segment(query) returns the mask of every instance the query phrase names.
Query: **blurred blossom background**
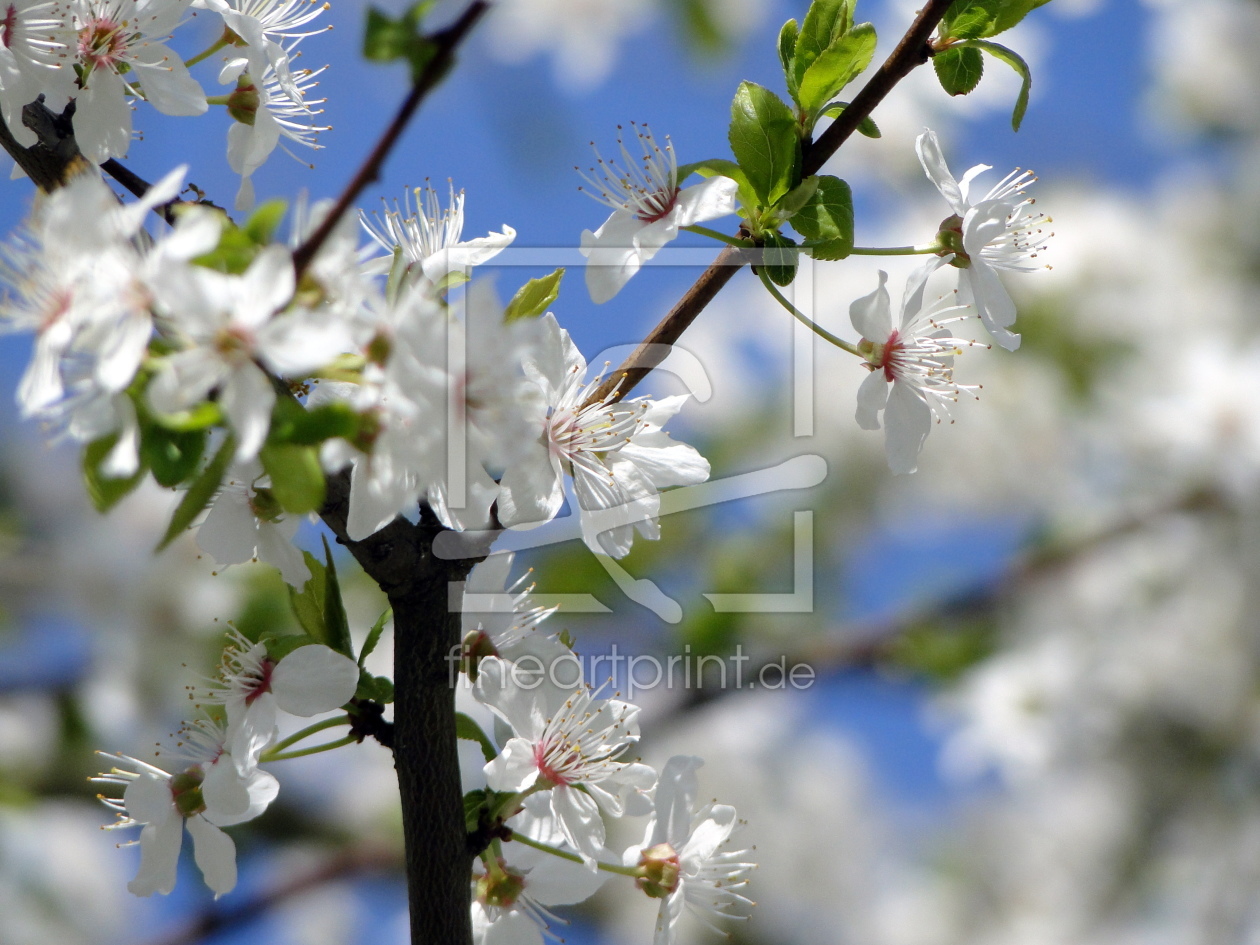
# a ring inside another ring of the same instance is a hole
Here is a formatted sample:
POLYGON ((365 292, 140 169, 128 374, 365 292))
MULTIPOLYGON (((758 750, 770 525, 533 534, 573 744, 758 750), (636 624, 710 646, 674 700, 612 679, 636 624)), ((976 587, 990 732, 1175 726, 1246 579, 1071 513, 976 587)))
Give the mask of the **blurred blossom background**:
MULTIPOLYGON (((861 365, 820 343, 813 350, 812 433, 798 436, 793 322, 744 271, 682 339, 710 378, 713 396, 684 410, 675 433, 710 458, 718 480, 808 454, 827 459, 825 481, 665 517, 660 543, 638 542, 623 567, 677 604, 676 622, 630 599, 578 541, 522 553, 541 595, 591 593, 608 612, 556 614, 583 653, 750 654, 749 668, 781 658, 815 667, 810 689, 656 689, 644 692, 643 758, 659 766, 673 752, 703 755, 702 792, 737 806, 755 859, 753 919, 731 927, 736 942, 879 945, 1219 945, 1260 942, 1260 316, 1260 4, 1252 0, 1053 0, 1003 39, 1033 66, 1033 99, 1021 133, 1009 129, 1016 76, 992 60, 975 94, 950 100, 921 68, 874 113, 884 137, 852 140, 825 168, 853 184, 860 245, 926 243, 948 211, 914 158, 914 138, 926 125, 938 131, 953 173, 990 163, 990 185, 1015 166, 1035 168, 1038 208, 1054 218, 1046 271, 1006 281, 1019 306, 1020 351, 969 350, 956 361, 958 380, 984 389, 928 438, 917 475, 893 478, 884 464, 882 435, 860 431, 852 418, 861 365), (812 610, 807 613, 718 613, 703 594, 793 591, 794 512, 811 510, 812 610)), ((388 753, 374 743, 274 766, 283 792, 264 818, 235 829, 243 882, 216 904, 189 863, 173 896, 140 901, 125 891, 139 858, 98 827, 110 819, 85 779, 102 767, 93 749, 142 754, 188 714, 185 687, 213 670, 228 622, 251 629, 291 620, 279 576, 257 565, 217 571, 188 538, 152 555, 176 496, 144 488, 104 519, 89 509, 74 452, 49 446, 10 409, 0 413, 0 944, 197 942, 349 945, 406 941, 396 787, 388 753), (271 907, 241 916, 260 895, 271 907)), ((467 236, 515 226, 518 247, 559 247, 571 269, 554 312, 594 364, 606 347, 637 342, 700 270, 648 268, 607 306, 590 304, 573 248, 607 213, 578 190, 578 175, 630 120, 671 136, 680 162, 725 155, 729 100, 741 78, 781 88, 774 40, 784 19, 804 16, 806 0, 501 0, 450 78, 420 114, 375 194, 393 199, 426 180, 467 190, 467 236)), ((404 92, 404 72, 365 64, 359 54, 363 6, 334 0, 331 32, 303 41, 304 65, 323 66, 327 131, 313 171, 278 155, 254 177, 259 197, 336 194, 404 92)), ((152 181, 180 162, 212 200, 229 205, 238 184, 223 161, 228 118, 168 119, 144 110, 128 166, 152 181)), ((914 262, 863 258, 816 265, 793 289, 823 325, 849 337, 848 306, 888 269, 895 299, 914 262)), ((648 943, 657 904, 615 880, 555 931, 573 945, 648 943)), ((857 18, 876 22, 882 60, 913 17, 914 0, 859 0, 857 18)), ((361 639, 385 602, 345 558, 352 622, 361 639)), ((0 339, 6 403, 29 354, 24 337, 0 339)), ((31 186, 14 180, 0 194, 6 232, 27 212, 31 186)), ((502 265, 493 274, 502 295, 541 271, 502 265)), ((676 392, 678 381, 659 375, 643 391, 676 392)), ((686 941, 714 941, 711 931, 684 925, 686 941)), ((371 659, 388 673, 386 644, 371 659)), ((616 842, 639 842, 636 822, 616 842)))

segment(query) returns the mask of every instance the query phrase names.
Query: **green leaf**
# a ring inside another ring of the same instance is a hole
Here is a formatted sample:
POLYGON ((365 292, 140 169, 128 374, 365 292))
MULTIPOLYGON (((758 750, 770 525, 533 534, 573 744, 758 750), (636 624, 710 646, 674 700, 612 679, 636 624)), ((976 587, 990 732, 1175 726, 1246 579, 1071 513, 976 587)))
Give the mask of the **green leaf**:
POLYGON ((1031 86, 1031 75, 1027 63, 1017 54, 1008 48, 995 43, 978 40, 967 41, 966 45, 983 51, 1011 66, 1022 79, 1022 83, 1012 115, 1012 129, 1018 131, 1027 109, 1031 86))
POLYGON ((789 286, 795 278, 798 262, 799 252, 795 240, 776 232, 768 232, 763 238, 764 260, 760 265, 772 282, 780 286, 789 286))
POLYGON ((991 29, 985 35, 991 37, 1013 27, 1023 20, 1031 10, 1048 0, 1004 0, 991 29))
POLYGON ((175 510, 168 526, 156 549, 160 551, 191 525, 198 515, 209 505, 219 488, 236 449, 235 439, 230 435, 225 438, 218 451, 198 476, 192 481, 175 510))
POLYGON ((156 425, 172 431, 183 431, 204 430, 222 423, 224 419, 220 407, 215 403, 206 401, 191 409, 170 414, 165 414, 146 409, 146 419, 156 425))
POLYGON ((739 197, 744 206, 751 208, 758 206, 757 195, 743 170, 734 162, 727 159, 715 158, 683 165, 678 168, 678 182, 684 181, 692 172, 709 179, 714 176, 724 176, 736 181, 739 187, 739 197))
POLYGON ((305 646, 320 642, 307 634, 292 633, 294 634, 283 634, 265 635, 262 641, 266 644, 268 658, 276 663, 295 650, 305 646))
POLYGON ((206 432, 200 428, 184 432, 168 430, 160 426, 148 425, 144 428, 140 450, 142 462, 150 468, 156 481, 162 486, 173 487, 183 482, 195 473, 201 461, 207 438, 206 432))
POLYGON ((417 79, 437 51, 438 46, 421 32, 421 24, 424 16, 434 4, 432 0, 423 0, 409 9, 395 21, 376 8, 368 8, 364 42, 364 57, 372 61, 387 63, 402 59, 408 62, 412 80, 417 79))
POLYGON ((265 246, 272 242, 274 234, 287 211, 287 202, 281 199, 273 199, 263 203, 253 211, 242 227, 243 232, 258 246, 265 246))
POLYGON ((963 40, 990 37, 1005 31, 1018 24, 1033 9, 1041 4, 1036 0, 957 0, 950 8, 942 22, 941 37, 947 40, 963 40))
POLYGON ((268 443, 260 450, 259 457, 264 469, 270 477, 272 494, 286 512, 297 515, 318 511, 323 505, 326 493, 326 481, 316 447, 289 443, 268 443))
POLYGON ((465 821, 465 828, 467 833, 475 833, 481 826, 482 813, 486 809, 489 792, 484 788, 468 792, 463 798, 463 806, 465 821))
POLYGON ((521 318, 534 318, 542 316, 558 297, 561 282, 566 270, 561 267, 546 276, 530 280, 517 291, 507 306, 504 313, 504 321, 508 322, 521 318))
POLYGON ((800 81, 798 100, 802 108, 811 115, 815 115, 834 96, 850 83, 868 67, 875 52, 877 38, 875 28, 867 22, 855 27, 818 55, 815 60, 805 71, 800 81))
POLYGON ((816 0, 810 6, 800 30, 796 45, 793 66, 795 84, 799 88, 806 72, 818 57, 852 29, 853 0, 816 0))
POLYGON ((333 649, 353 659, 354 657, 347 616, 344 607, 333 556, 326 537, 322 537, 326 560, 324 597, 322 613, 326 636, 325 643, 333 649))
POLYGON ((216 248, 194 260, 196 264, 228 274, 240 275, 244 273, 257 255, 260 247, 248 233, 227 221, 222 229, 216 248))
POLYGON ((290 398, 279 397, 273 410, 272 423, 267 442, 274 445, 283 444, 317 445, 330 438, 340 437, 353 442, 362 427, 362 417, 348 404, 337 402, 309 408, 290 398))
MULTIPOLYGON (((857 131, 868 138, 877 139, 881 137, 881 131, 873 120, 868 116, 858 122, 857 131)), ((819 117, 838 118, 849 105, 849 102, 837 101, 831 103, 823 109, 819 117)))
POLYGON ((85 447, 82 458, 82 466, 87 494, 98 512, 106 512, 137 487, 144 478, 146 471, 142 456, 140 466, 132 476, 118 478, 108 477, 101 472, 100 466, 117 443, 119 434, 115 433, 91 442, 85 447))
POLYGON ((815 259, 832 260, 845 258, 852 249, 854 238, 854 224, 851 189, 844 180, 831 176, 820 176, 818 190, 814 196, 792 219, 792 225, 809 242, 805 248, 815 259))
POLYGON ((392 608, 387 608, 380 616, 371 628, 360 652, 358 662, 361 668, 366 659, 375 649, 386 625, 392 614, 392 608))
POLYGON ((819 185, 819 178, 812 175, 790 191, 776 204, 775 208, 781 219, 786 220, 796 213, 813 198, 819 185))
POLYGON ((933 59, 934 69, 942 87, 948 94, 955 96, 968 94, 978 85, 983 73, 983 57, 977 49, 961 46, 955 46, 937 54, 933 59))
POLYGON ((300 591, 289 586, 288 591, 293 612, 306 634, 318 642, 328 644, 328 633, 325 625, 324 608, 326 577, 324 565, 308 551, 302 550, 303 557, 311 576, 300 591))
POLYGON ((489 738, 472 718, 461 712, 456 712, 456 732, 457 738, 478 743, 487 762, 494 760, 498 753, 495 747, 489 738))
POLYGON ((789 91, 795 100, 797 84, 793 65, 798 37, 798 25, 796 19, 791 19, 784 24, 779 35, 778 46, 778 52, 789 91))
POLYGON ((744 81, 739 87, 732 104, 732 116, 728 134, 732 150, 761 206, 770 206, 795 185, 800 163, 800 143, 795 119, 787 105, 774 93, 754 83, 744 81))

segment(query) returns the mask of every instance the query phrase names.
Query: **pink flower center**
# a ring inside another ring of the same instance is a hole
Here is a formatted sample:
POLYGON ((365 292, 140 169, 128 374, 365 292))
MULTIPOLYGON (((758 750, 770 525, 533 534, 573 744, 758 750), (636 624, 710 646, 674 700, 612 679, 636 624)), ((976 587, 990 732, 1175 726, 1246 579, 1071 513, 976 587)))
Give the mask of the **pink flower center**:
POLYGON ((7 8, 3 21, 0 21, 0 41, 6 49, 11 47, 17 22, 17 11, 15 5, 11 3, 7 8))
POLYGON ((263 693, 270 691, 273 672, 276 664, 271 659, 263 659, 255 683, 245 697, 246 706, 252 705, 263 693))
POLYGON ((107 17, 95 17, 79 30, 78 41, 78 56, 90 72, 99 66, 113 67, 120 62, 127 48, 127 41, 122 31, 124 26, 107 17))
MULTIPOLYGON (((553 748, 559 747, 548 741, 543 741, 535 745, 534 751, 535 761, 541 778, 553 786, 563 786, 571 783, 569 778, 558 771, 551 758, 553 748)), ((573 760, 576 756, 576 752, 569 751, 566 758, 560 759, 561 762, 573 760)))
POLYGON ((659 190, 649 194, 641 195, 640 204, 641 210, 637 217, 645 223, 653 223, 665 217, 674 209, 680 189, 676 184, 672 189, 664 190, 659 190))

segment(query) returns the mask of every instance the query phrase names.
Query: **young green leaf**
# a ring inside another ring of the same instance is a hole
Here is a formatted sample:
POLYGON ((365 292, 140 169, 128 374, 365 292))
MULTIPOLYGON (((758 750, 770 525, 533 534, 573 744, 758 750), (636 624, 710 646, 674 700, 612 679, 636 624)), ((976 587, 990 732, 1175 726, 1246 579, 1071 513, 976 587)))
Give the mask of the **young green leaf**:
POLYGON ((870 23, 863 23, 854 27, 820 53, 803 74, 800 80, 798 102, 809 115, 816 115, 830 99, 850 83, 868 67, 874 54, 877 41, 876 31, 870 23))
POLYGON ((437 50, 437 45, 421 33, 421 24, 424 16, 433 5, 433 0, 422 0, 403 13, 398 19, 394 20, 376 8, 368 8, 363 51, 365 58, 373 61, 386 63, 402 59, 407 60, 413 82, 420 75, 437 50))
POLYGON ((1019 74, 1022 80, 1021 88, 1012 114, 1012 129, 1018 131, 1027 109, 1031 86, 1031 75, 1027 63, 1017 54, 1008 48, 995 43, 978 40, 970 40, 966 45, 982 51, 1007 64, 1019 74))
POLYGON ((762 206, 770 206, 795 185, 800 163, 800 143, 795 119, 787 105, 775 94, 761 86, 745 81, 740 85, 733 101, 729 137, 732 150, 752 189, 762 206))
POLYGON ((993 25, 998 13, 1002 0, 956 0, 950 6, 941 22, 940 34, 943 39, 969 39, 984 36, 993 25))
POLYGON ((156 549, 160 551, 186 529, 209 504, 219 488, 236 449, 235 438, 229 435, 202 472, 192 481, 175 510, 168 526, 156 549))
POLYGON ((801 26, 796 44, 793 66, 795 84, 799 88, 806 72, 818 57, 852 29, 853 0, 813 0, 801 26))
POLYGON ((392 614, 392 609, 387 608, 380 616, 371 628, 360 652, 358 662, 361 668, 367 657, 374 651, 386 625, 392 614))
POLYGON ((530 280, 518 290, 506 307, 503 320, 507 322, 521 318, 534 318, 542 316, 558 297, 561 282, 566 270, 560 267, 545 277, 530 280))
POLYGON ((146 471, 142 456, 140 466, 132 476, 119 478, 107 477, 100 470, 101 464, 118 443, 118 433, 91 442, 85 447, 82 459, 82 467, 87 493, 95 509, 101 513, 106 512, 137 487, 144 478, 146 471))
POLYGON ((310 577, 300 592, 292 587, 288 588, 291 607, 299 623, 308 635, 318 642, 327 644, 328 634, 325 625, 323 603, 325 599, 326 574, 324 565, 308 551, 303 550, 303 557, 310 573, 310 577))
POLYGON ((786 220, 796 213, 813 198, 818 188, 820 179, 816 176, 811 176, 803 181, 781 198, 774 208, 781 220, 786 220))
POLYGON ((299 515, 317 511, 322 507, 326 492, 326 482, 316 447, 289 443, 268 443, 260 450, 259 458, 263 467, 271 479, 271 492, 284 510, 290 514, 299 515))
POLYGON ((483 756, 487 762, 492 761, 498 754, 495 747, 488 737, 472 718, 461 712, 456 712, 456 734, 458 739, 476 742, 480 746, 483 756))
POLYGON ((796 98, 796 82, 793 64, 798 35, 798 25, 796 19, 791 19, 784 24, 779 35, 778 46, 778 51, 788 89, 794 99, 796 98))
POLYGON ((164 487, 174 487, 194 474, 200 464, 206 441, 206 432, 200 428, 184 432, 174 431, 155 425, 148 425, 144 428, 140 450, 142 463, 148 466, 157 482, 164 487))
MULTIPOLYGON (((868 115, 859 121, 857 131, 868 138, 877 139, 881 137, 880 129, 868 115)), ((824 108, 819 117, 836 118, 849 106, 848 102, 839 101, 831 103, 824 108)))
POLYGON ((375 676, 365 671, 361 671, 359 684, 354 697, 361 700, 369 700, 384 705, 394 702, 394 685, 392 680, 383 676, 375 676))
POLYGON ((818 188, 814 196, 791 220, 793 226, 808 242, 805 250, 816 259, 833 260, 845 258, 852 249, 854 238, 854 224, 851 189, 844 180, 831 176, 820 176, 818 188))
POLYGON ((714 158, 678 166, 677 179, 680 183, 693 172, 703 177, 724 176, 736 181, 738 185, 740 200, 744 206, 752 208, 758 205, 757 195, 743 170, 734 162, 727 159, 714 158))
POLYGON ((265 634, 262 640, 266 645, 268 658, 274 662, 278 662, 295 650, 305 646, 321 642, 306 634, 265 634))
POLYGON ((934 69, 942 87, 948 94, 956 96, 969 94, 978 84, 983 74, 983 58, 979 51, 969 47, 955 46, 937 54, 933 59, 934 69))
POLYGON ((347 616, 345 611, 336 571, 334 559, 326 537, 322 537, 326 559, 324 596, 322 612, 326 635, 325 643, 333 649, 353 659, 354 657, 347 616))
POLYGON ((352 441, 358 433, 362 424, 362 417, 346 403, 332 403, 310 408, 291 398, 282 397, 277 399, 273 412, 271 429, 268 435, 268 442, 272 444, 297 444, 309 446, 317 445, 330 438, 339 437, 352 441))
POLYGON ((764 251, 763 262, 759 264, 771 281, 780 286, 790 285, 795 278, 798 262, 799 252, 795 240, 776 232, 769 232, 764 235, 764 251))
POLYGON ((272 242, 273 237, 287 210, 287 202, 281 199, 273 199, 263 203, 254 210, 242 227, 242 231, 258 246, 264 246, 272 242))

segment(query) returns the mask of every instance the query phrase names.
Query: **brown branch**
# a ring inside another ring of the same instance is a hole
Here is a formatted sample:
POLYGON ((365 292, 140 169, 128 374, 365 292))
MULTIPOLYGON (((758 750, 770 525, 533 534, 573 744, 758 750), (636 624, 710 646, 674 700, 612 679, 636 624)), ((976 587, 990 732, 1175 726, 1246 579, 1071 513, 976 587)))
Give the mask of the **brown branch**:
POLYGON ((453 61, 454 51, 489 7, 485 0, 475 0, 452 25, 430 37, 437 49, 414 82, 410 92, 393 120, 318 228, 294 253, 294 265, 299 280, 323 244, 363 190, 379 178, 381 167, 420 104, 440 81, 453 61))
MULTIPOLYGON (((829 128, 803 151, 802 174, 806 177, 816 173, 897 84, 915 68, 931 59, 930 36, 953 0, 928 0, 893 52, 829 128)), ((652 346, 672 344, 690 325, 716 294, 748 260, 740 258, 741 249, 727 247, 629 357, 586 400, 587 405, 612 397, 619 399, 627 395, 663 358, 667 352, 652 346)))
POLYGON ((283 902, 331 882, 360 873, 394 871, 401 865, 396 850, 365 847, 341 852, 331 857, 324 863, 303 874, 286 880, 243 903, 232 907, 213 906, 173 933, 152 941, 148 945, 193 945, 215 934, 257 919, 283 902))

